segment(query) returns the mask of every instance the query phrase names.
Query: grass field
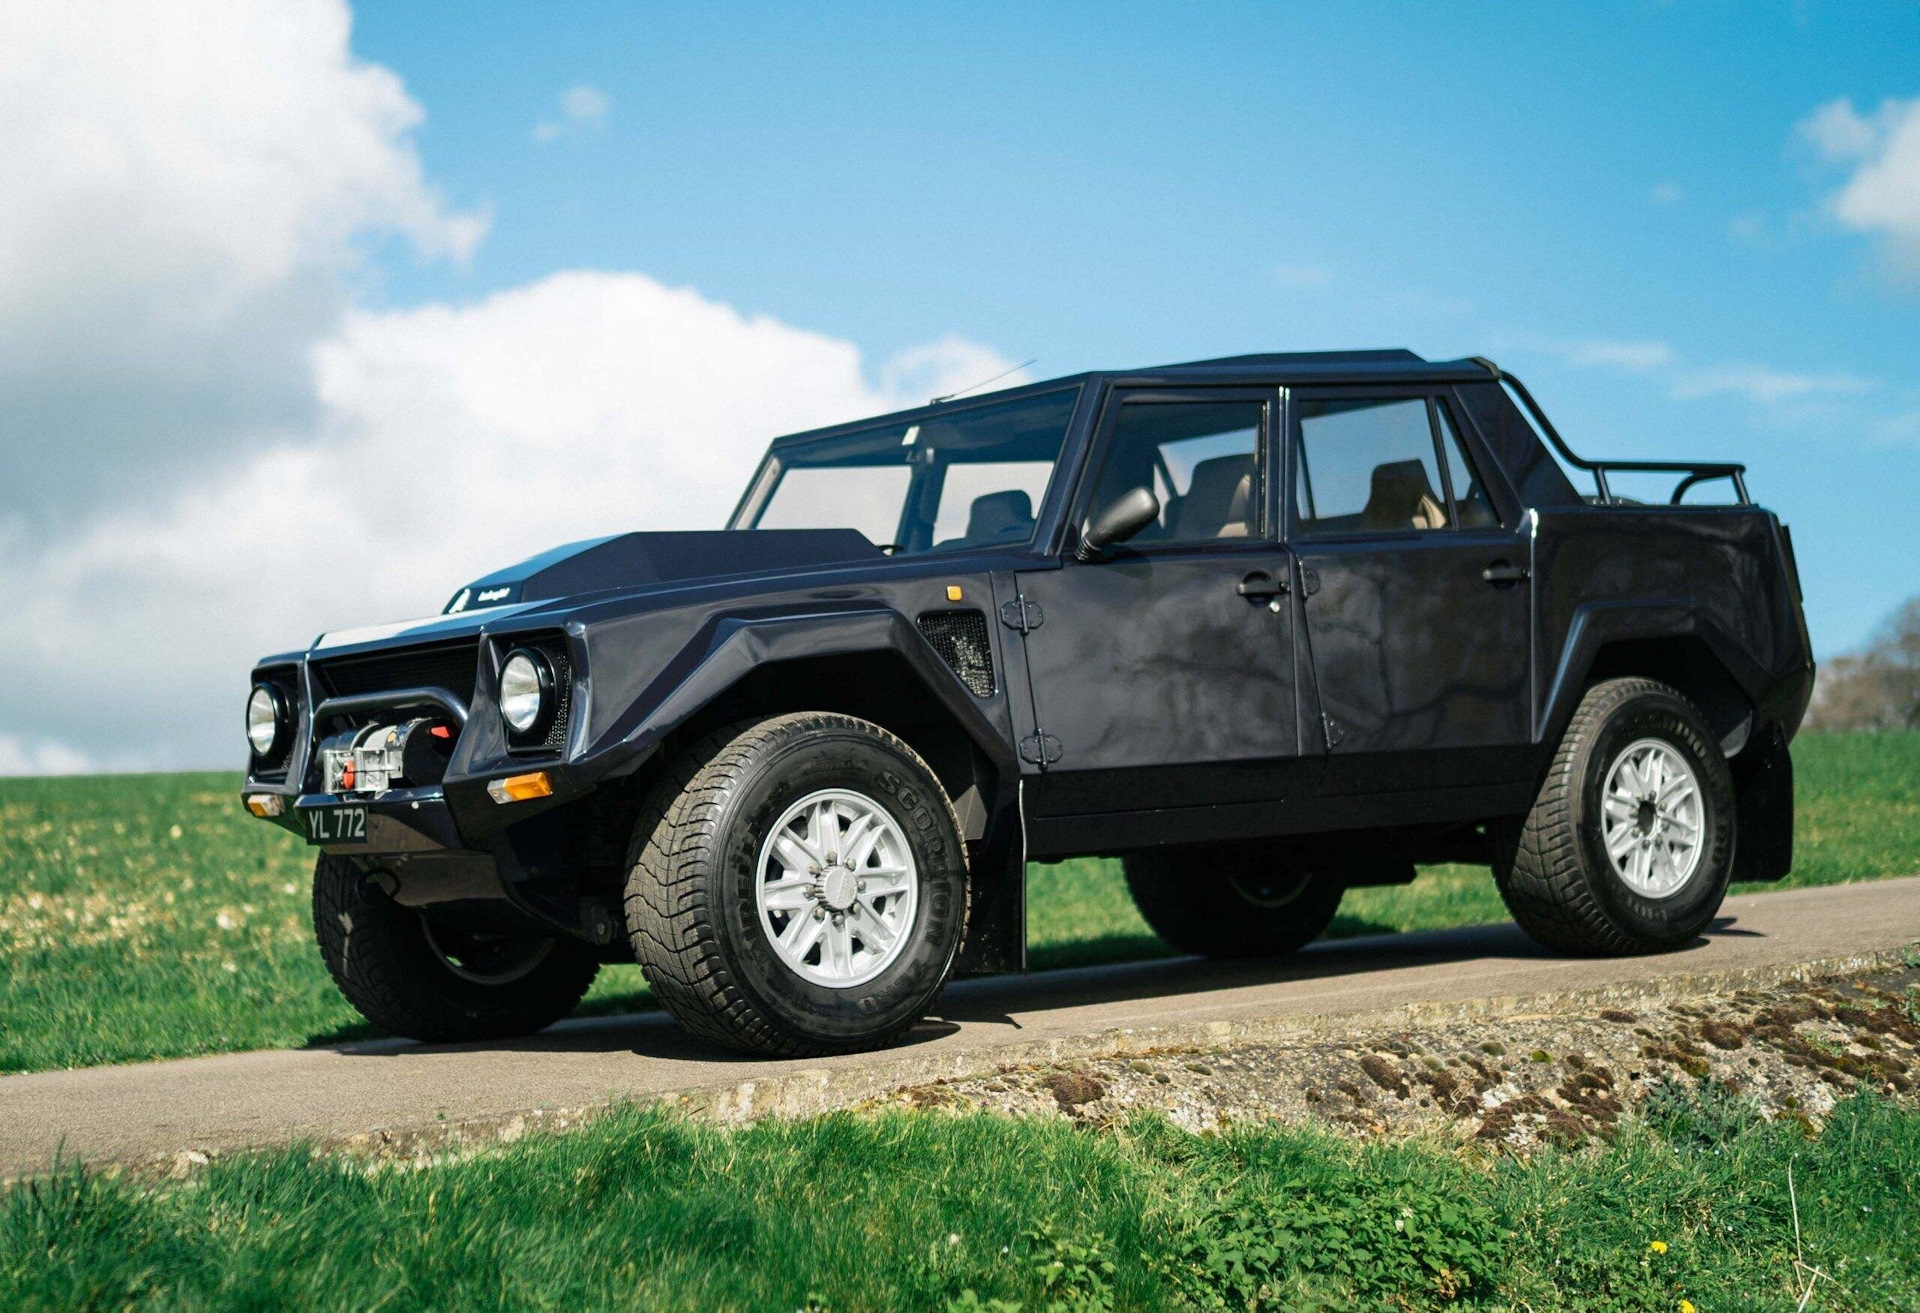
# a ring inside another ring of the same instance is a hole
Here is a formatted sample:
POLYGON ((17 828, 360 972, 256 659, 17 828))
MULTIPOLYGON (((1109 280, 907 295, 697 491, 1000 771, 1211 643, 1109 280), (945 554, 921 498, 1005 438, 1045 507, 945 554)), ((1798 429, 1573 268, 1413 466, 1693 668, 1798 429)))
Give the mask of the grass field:
POLYGON ((831 1117, 724 1132, 648 1112, 618 1112, 565 1136, 532 1138, 497 1153, 410 1170, 376 1170, 300 1151, 217 1163, 185 1184, 153 1187, 71 1172, 0 1195, 0 1307, 429 1308, 864 1309, 1457 1308, 1639 1310, 1794 1309, 1817 1279, 1815 1309, 1916 1307, 1920 1284, 1920 1115, 1864 1094, 1843 1102, 1817 1137, 1790 1120, 1767 1122, 1723 1092, 1665 1087, 1611 1145, 1520 1159, 1439 1142, 1364 1143, 1262 1126, 1197 1137, 1150 1119, 1095 1133, 1065 1123, 923 1113, 831 1117))
MULTIPOLYGON (((238 778, 224 774, 0 780, 0 1071, 32 1070, 317 1042, 369 1033, 334 990, 313 947, 308 917, 310 851, 287 833, 247 818, 237 807, 238 778)), ((1806 736, 1795 745, 1799 797, 1797 865, 1789 884, 1822 884, 1920 872, 1920 734, 1806 736)), ((1139 920, 1111 862, 1083 861, 1033 869, 1029 882, 1032 963, 1039 968, 1148 956, 1165 951, 1139 920)), ((1349 893, 1332 934, 1433 928, 1501 919, 1506 915, 1484 869, 1450 867, 1429 869, 1411 886, 1349 893)), ((605 1012, 647 1005, 637 967, 605 970, 582 1009, 605 1012)))

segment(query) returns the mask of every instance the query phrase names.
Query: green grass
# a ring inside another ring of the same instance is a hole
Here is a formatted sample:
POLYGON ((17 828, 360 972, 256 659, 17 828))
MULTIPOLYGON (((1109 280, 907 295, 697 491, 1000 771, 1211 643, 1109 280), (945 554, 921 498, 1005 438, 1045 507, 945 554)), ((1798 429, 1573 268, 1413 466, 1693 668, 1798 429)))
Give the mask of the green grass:
MULTIPOLYGON (((292 836, 243 815, 231 774, 0 780, 0 1071, 32 1070, 317 1042, 370 1034, 333 988, 311 943, 308 905, 311 853, 292 836)), ((1797 867, 1788 885, 1830 883, 1920 872, 1920 734, 1840 734, 1802 738, 1795 746, 1799 803, 1797 867)), ((1112 862, 1080 861, 1033 869, 1029 882, 1032 964, 1044 968, 1151 956, 1165 951, 1135 913, 1112 862)), ((1433 928, 1502 919, 1505 913, 1483 868, 1430 868, 1412 886, 1351 892, 1332 930, 1335 935, 1433 928)), ((637 967, 605 969, 582 1010, 603 1013, 648 1005, 637 967)))
POLYGON ((921 1113, 833 1117, 725 1131, 639 1110, 614 1114, 564 1136, 534 1137, 495 1153, 420 1168, 376 1170, 299 1150, 217 1163, 185 1183, 156 1186, 69 1171, 0 1196, 0 1307, 164 1307, 805 1309, 1080 1308, 1569 1308, 1623 1310, 1793 1309, 1810 1278, 1794 1257, 1826 1274, 1812 1307, 1914 1307, 1920 1284, 1920 1114, 1866 1095, 1844 1101, 1817 1137, 1792 1120, 1768 1123, 1723 1092, 1667 1089, 1608 1146, 1518 1159, 1435 1141, 1359 1144, 1308 1131, 1249 1126, 1202 1138, 1149 1118, 1097 1133, 1063 1123, 921 1113))

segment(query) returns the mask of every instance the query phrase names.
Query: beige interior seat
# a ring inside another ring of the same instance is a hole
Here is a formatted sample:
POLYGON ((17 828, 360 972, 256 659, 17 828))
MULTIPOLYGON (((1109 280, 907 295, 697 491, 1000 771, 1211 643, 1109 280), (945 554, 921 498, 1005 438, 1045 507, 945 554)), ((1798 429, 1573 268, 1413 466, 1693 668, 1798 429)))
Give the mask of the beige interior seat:
POLYGON ((1447 527, 1447 518, 1443 502, 1431 486, 1424 466, 1418 459, 1383 463, 1373 469, 1369 497, 1362 513, 1363 527, 1373 530, 1435 529, 1447 527))
POLYGON ((1195 466, 1188 491, 1180 501, 1171 524, 1173 537, 1182 540, 1247 537, 1250 533, 1249 514, 1252 482, 1255 471, 1254 457, 1250 454, 1218 457, 1201 462, 1195 466))

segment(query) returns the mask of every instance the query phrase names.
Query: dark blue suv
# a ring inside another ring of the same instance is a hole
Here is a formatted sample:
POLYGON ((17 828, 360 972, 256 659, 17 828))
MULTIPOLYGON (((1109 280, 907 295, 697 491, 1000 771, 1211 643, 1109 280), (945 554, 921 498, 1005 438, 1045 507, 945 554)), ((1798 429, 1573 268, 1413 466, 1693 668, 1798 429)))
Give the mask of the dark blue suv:
POLYGON ((775 440, 724 531, 621 535, 559 548, 462 587, 437 618, 336 634, 258 664, 248 705, 247 807, 320 847, 314 901, 319 945, 344 993, 379 1027, 431 1041, 532 1031, 569 1011, 603 962, 638 959, 662 1004, 691 1030, 730 1046, 788 1056, 883 1045, 923 1015, 951 974, 1022 969, 1026 863, 1092 853, 1118 856, 1144 916, 1176 948, 1214 956, 1284 954, 1321 933, 1348 887, 1407 882, 1420 862, 1482 862, 1529 933, 1568 952, 1633 953, 1683 944, 1701 933, 1732 881, 1780 878, 1792 859, 1791 739, 1810 697, 1812 667, 1788 531, 1748 498, 1740 465, 1585 461, 1573 455, 1520 384, 1484 359, 1431 363, 1403 350, 1254 356, 1071 377, 775 440))

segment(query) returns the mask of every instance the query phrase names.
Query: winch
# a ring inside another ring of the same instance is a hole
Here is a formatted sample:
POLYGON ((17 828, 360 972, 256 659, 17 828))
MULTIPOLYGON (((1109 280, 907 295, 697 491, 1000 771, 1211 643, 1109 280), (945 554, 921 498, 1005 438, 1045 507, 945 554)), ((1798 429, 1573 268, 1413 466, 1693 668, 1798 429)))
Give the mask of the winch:
POLYGON ((454 742, 454 729, 443 719, 424 717, 393 725, 374 724, 340 732, 321 742, 319 756, 325 793, 381 793, 400 785, 422 786, 436 784, 443 780, 454 742))

